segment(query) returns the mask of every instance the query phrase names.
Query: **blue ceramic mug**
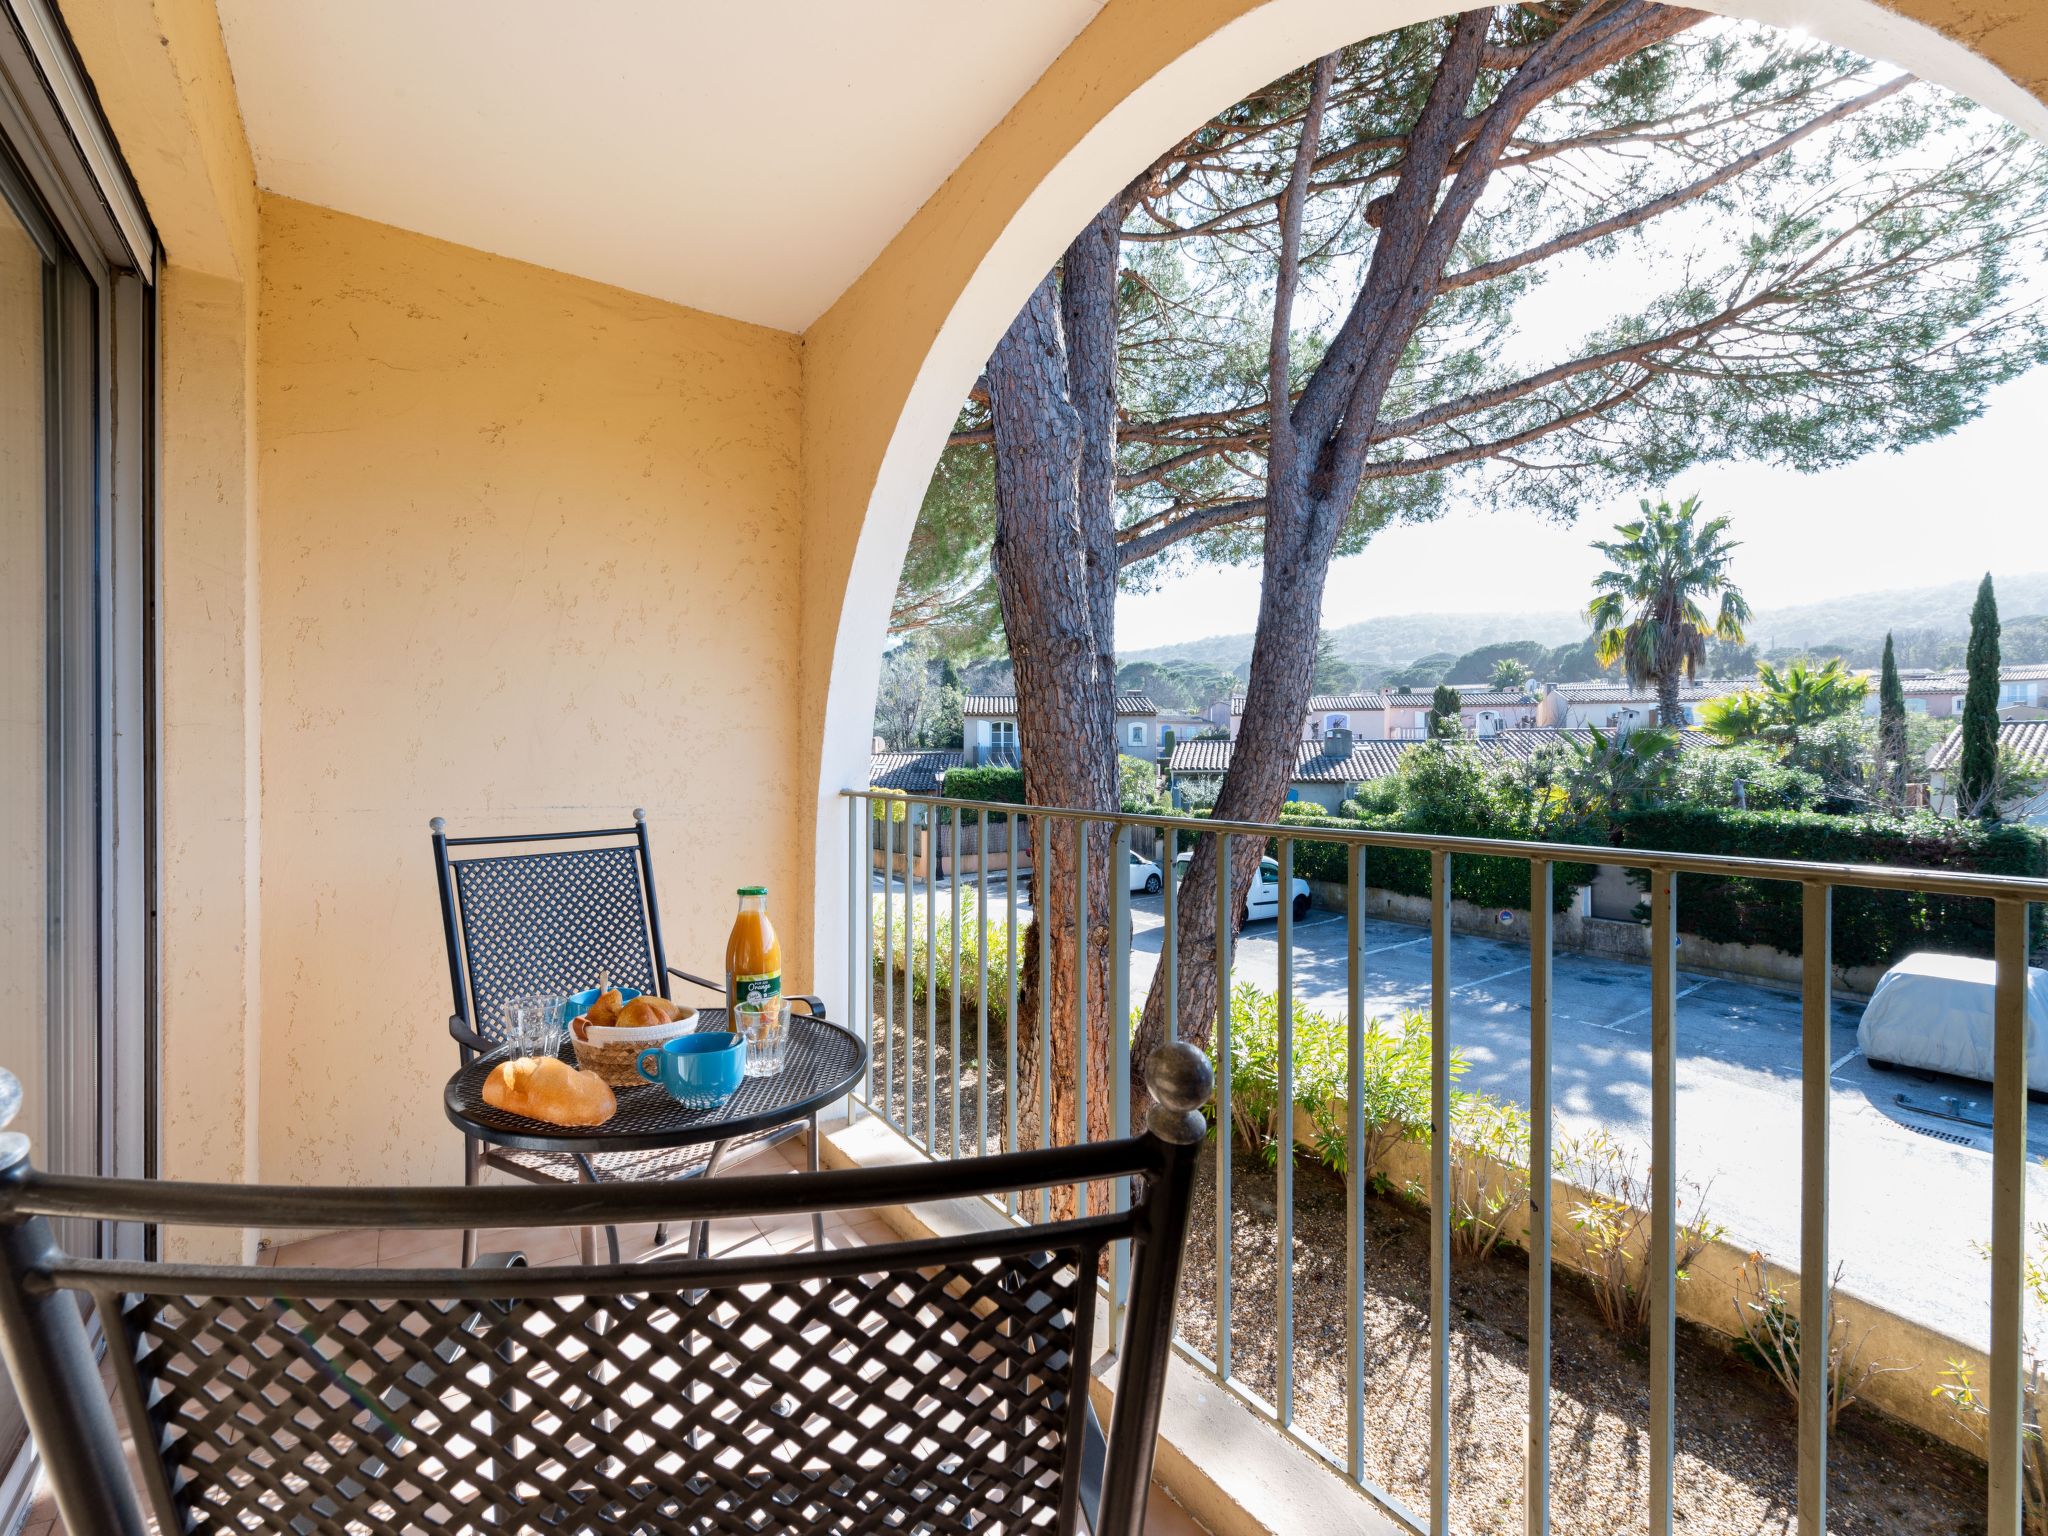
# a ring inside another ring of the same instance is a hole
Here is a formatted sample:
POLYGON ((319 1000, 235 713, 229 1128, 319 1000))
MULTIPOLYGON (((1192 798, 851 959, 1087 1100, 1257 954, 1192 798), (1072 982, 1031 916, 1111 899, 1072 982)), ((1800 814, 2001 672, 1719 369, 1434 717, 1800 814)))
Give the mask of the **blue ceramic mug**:
POLYGON ((646 1081, 664 1086, 685 1108, 713 1109, 732 1096, 743 1080, 747 1043, 743 1036, 718 1030, 681 1035, 642 1051, 637 1058, 637 1070, 646 1081))

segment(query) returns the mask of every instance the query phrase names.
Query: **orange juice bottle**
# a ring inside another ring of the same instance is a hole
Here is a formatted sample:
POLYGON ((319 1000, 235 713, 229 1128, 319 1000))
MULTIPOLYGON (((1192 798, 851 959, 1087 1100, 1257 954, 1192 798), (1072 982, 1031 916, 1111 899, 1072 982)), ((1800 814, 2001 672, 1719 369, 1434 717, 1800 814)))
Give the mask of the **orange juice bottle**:
POLYGON ((737 1008, 741 1003, 780 1000, 782 989, 782 959, 779 941, 766 910, 767 890, 762 885, 738 888, 739 908, 728 942, 725 965, 725 977, 728 1029, 734 1026, 737 1008))

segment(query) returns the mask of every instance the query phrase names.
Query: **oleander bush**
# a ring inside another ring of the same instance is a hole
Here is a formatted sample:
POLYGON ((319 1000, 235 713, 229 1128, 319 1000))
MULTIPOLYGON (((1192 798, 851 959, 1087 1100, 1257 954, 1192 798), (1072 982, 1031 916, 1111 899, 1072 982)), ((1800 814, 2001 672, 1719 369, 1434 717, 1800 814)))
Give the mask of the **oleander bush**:
MULTIPOLYGON (((982 936, 977 893, 963 888, 959 895, 960 945, 956 973, 953 945, 954 919, 948 903, 941 902, 933 911, 925 898, 893 901, 887 942, 874 945, 870 959, 876 988, 888 986, 900 1015, 907 958, 912 1006, 921 1020, 929 998, 946 1030, 957 986, 962 1011, 962 1053, 971 1056, 978 1047, 979 1004, 986 995, 991 1046, 1008 1039, 1009 980, 1012 963, 1007 926, 1000 914, 993 914, 987 926, 986 993, 982 986, 982 936)), ((1015 953, 1022 956, 1031 919, 1019 916, 1015 953)))

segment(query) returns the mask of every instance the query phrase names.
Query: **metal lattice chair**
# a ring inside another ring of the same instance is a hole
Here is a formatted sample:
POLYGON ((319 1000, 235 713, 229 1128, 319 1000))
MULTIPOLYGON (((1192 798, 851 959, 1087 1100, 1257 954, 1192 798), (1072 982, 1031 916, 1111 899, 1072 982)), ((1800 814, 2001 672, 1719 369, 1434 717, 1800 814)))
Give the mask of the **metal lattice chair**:
POLYGON ((79 1536, 142 1536, 145 1503, 163 1532, 240 1531, 328 1536, 495 1530, 643 1536, 665 1533, 1074 1532, 1136 1536, 1142 1526, 1210 1065, 1182 1043, 1156 1053, 1146 1072, 1155 1100, 1144 1135, 1120 1141, 890 1169, 599 1187, 444 1189, 221 1186, 65 1177, 35 1171, 22 1136, 0 1137, 0 1345, 68 1529, 79 1536), (839 1251, 594 1266, 389 1270, 270 1269, 78 1259, 56 1246, 53 1217, 186 1225, 451 1228, 477 1219, 515 1228, 889 1206, 1100 1180, 1130 1181, 1128 1209, 1061 1222, 839 1251), (1130 1289, 1111 1424, 1092 1496, 1087 1469, 1088 1387, 1103 1253, 1122 1239, 1131 1242, 1130 1289), (80 1302, 96 1308, 142 1471, 142 1496, 132 1486, 80 1302))
MULTIPOLYGON (((645 811, 635 808, 632 827, 553 832, 450 837, 440 816, 430 822, 453 1001, 449 1026, 464 1063, 503 1044, 498 1007, 507 998, 538 993, 567 995, 589 987, 601 969, 614 985, 666 995, 671 977, 723 997, 723 983, 667 965, 645 811), (573 845, 528 852, 535 845, 573 845)), ((492 1146, 464 1136, 464 1181, 475 1186, 486 1168, 538 1183, 693 1177, 715 1172, 738 1152, 792 1137, 803 1127, 792 1123, 741 1142, 648 1152, 577 1155, 492 1146)), ((792 997, 821 1020, 827 1008, 816 996, 792 997)), ((475 1258, 475 1232, 464 1231, 464 1262, 475 1258)))

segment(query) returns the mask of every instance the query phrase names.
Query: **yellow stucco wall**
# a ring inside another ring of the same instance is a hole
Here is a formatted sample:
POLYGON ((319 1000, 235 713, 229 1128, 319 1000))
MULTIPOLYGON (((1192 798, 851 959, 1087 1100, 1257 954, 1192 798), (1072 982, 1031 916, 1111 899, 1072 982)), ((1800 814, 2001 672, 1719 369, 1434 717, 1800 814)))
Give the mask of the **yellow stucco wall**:
POLYGON ((796 719, 799 346, 796 339, 284 199, 263 200, 258 375, 263 686, 262 1171, 270 1179, 354 1182, 459 1177, 459 1142, 440 1114, 440 1082, 455 1060, 426 821, 441 813, 457 832, 622 824, 638 805, 650 811, 671 963, 717 973, 738 883, 767 882, 797 943, 796 719))

